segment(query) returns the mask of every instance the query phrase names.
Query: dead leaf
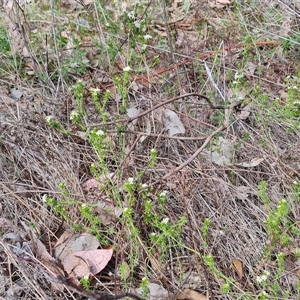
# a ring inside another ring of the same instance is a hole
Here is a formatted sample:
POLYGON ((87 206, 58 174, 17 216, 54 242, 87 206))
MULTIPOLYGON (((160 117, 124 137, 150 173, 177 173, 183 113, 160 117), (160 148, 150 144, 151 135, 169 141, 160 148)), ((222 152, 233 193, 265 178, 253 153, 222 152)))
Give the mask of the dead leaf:
POLYGON ((245 93, 243 91, 230 88, 227 93, 227 97, 231 104, 232 103, 235 101, 240 101, 244 99, 245 99, 245 93))
POLYGON ((258 65, 251 62, 248 62, 245 67, 244 69, 245 75, 252 76, 253 76, 256 70, 258 65))
MULTIPOLYGON (((161 285, 154 283, 149 283, 147 287, 148 287, 149 291, 149 300, 165 300, 169 298, 168 291, 161 285)), ((136 293, 141 295, 142 294, 142 290, 143 289, 139 288, 137 290, 136 288, 136 293)))
POLYGON ((112 179, 114 175, 112 172, 108 174, 104 174, 100 176, 99 180, 92 178, 88 180, 84 183, 83 182, 83 187, 85 191, 90 191, 88 190, 99 188, 101 183, 103 183, 108 179, 112 179))
POLYGON ((60 259, 62 260, 69 254, 76 252, 85 250, 86 251, 90 250, 94 250, 98 248, 100 244, 98 239, 94 236, 88 233, 76 234, 75 235, 72 231, 67 230, 63 234, 59 239, 56 244, 54 251, 54 253, 55 257, 60 259))
POLYGON ((71 274, 75 276, 82 277, 88 276, 90 274, 95 275, 105 268, 105 267, 111 258, 113 253, 113 248, 96 250, 84 251, 80 251, 68 254, 62 261, 62 266, 63 264, 65 270, 69 275, 71 274))
POLYGON ((13 99, 18 100, 23 96, 23 94, 20 90, 16 89, 12 89, 11 92, 11 94, 10 94, 13 99))
POLYGON ((177 298, 175 299, 182 300, 186 299, 197 300, 208 300, 208 298, 202 294, 194 290, 190 289, 185 289, 175 297, 177 298))
POLYGON ((245 120, 250 116, 251 112, 251 107, 250 105, 246 105, 237 115, 238 119, 243 120, 245 120))
POLYGON ((201 154, 207 159, 218 165, 227 166, 231 165, 234 157, 235 144, 235 140, 225 139, 223 137, 219 137, 219 139, 215 144, 213 147, 212 152, 206 151, 208 150, 203 150, 201 154))
POLYGON ((63 261, 62 259, 62 264, 66 273, 73 276, 84 277, 90 275, 90 269, 86 261, 78 257, 76 257, 74 253, 71 253, 64 257, 63 261))
POLYGON ((185 129, 183 124, 180 119, 175 112, 172 111, 168 109, 164 109, 163 112, 163 119, 164 125, 167 130, 169 130, 169 134, 172 136, 179 133, 183 134, 185 133, 185 129))
POLYGON ((233 192, 233 195, 237 198, 241 200, 245 200, 248 199, 248 194, 252 194, 254 193, 252 189, 250 187, 246 186, 239 186, 235 187, 235 188, 233 192))
MULTIPOLYGON (((26 231, 28 232, 32 240, 32 244, 34 245, 33 249, 35 250, 35 255, 37 259, 43 263, 44 267, 46 267, 46 274, 52 278, 55 278, 65 273, 63 271, 59 266, 58 267, 55 260, 50 254, 47 250, 46 246, 39 240, 34 231, 25 224, 25 222, 21 222, 26 231)), ((62 284, 55 282, 51 282, 51 287, 56 290, 60 291, 64 291, 64 286, 62 284)))
POLYGON ((11 232, 6 234, 5 234, 1 237, 4 239, 8 239, 12 240, 21 244, 23 243, 23 240, 20 234, 11 232))
MULTIPOLYGON (((127 109, 126 113, 129 118, 133 118, 140 114, 141 113, 141 109, 135 108, 136 107, 132 107, 127 109)), ((138 121, 138 119, 136 119, 131 122, 134 125, 136 125, 138 121)))
POLYGON ((236 270, 238 274, 239 280, 242 280, 243 276, 243 265, 242 261, 238 259, 234 259, 232 262, 232 264, 236 270))
POLYGON ((264 158, 256 158, 252 159, 249 163, 245 162, 237 164, 235 165, 247 168, 258 166, 260 163, 264 161, 264 158))

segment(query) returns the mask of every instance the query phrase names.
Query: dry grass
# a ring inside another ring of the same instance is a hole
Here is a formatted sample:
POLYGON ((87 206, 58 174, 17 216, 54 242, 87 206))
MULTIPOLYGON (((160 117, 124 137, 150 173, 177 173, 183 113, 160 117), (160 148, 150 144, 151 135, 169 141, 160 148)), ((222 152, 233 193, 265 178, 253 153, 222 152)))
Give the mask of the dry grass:
POLYGON ((0 239, 0 295, 6 299, 80 299, 91 295, 76 293, 60 273, 57 265, 48 267, 37 246, 37 237, 51 255, 57 239, 63 231, 81 224, 80 233, 89 230, 92 224, 82 216, 82 203, 95 204, 94 212, 103 222, 96 227, 103 246, 112 245, 115 249, 114 258, 100 275, 95 276, 92 288, 95 293, 102 292, 116 294, 139 287, 143 277, 147 276, 150 282, 159 283, 169 291, 169 299, 176 299, 176 294, 186 287, 208 295, 210 299, 257 299, 264 288, 257 284, 256 277, 267 269, 273 277, 269 284, 278 283, 278 293, 271 299, 297 299, 299 295, 299 197, 295 192, 294 181, 299 182, 300 168, 299 114, 295 117, 289 108, 293 99, 288 89, 295 85, 299 90, 299 6, 296 1, 239 1, 222 9, 211 8, 206 1, 190 1, 187 13, 179 15, 183 6, 168 10, 170 25, 168 31, 164 26, 163 8, 154 1, 142 6, 138 16, 146 20, 145 33, 154 36, 149 42, 142 41, 131 33, 128 23, 112 4, 76 6, 91 27, 76 31, 77 11, 66 15, 64 4, 55 11, 45 4, 44 11, 34 6, 24 8, 27 13, 27 22, 38 30, 31 33, 32 43, 28 46, 32 56, 9 55, 2 48, 0 68, 0 186, 1 236, 14 233, 13 238, 0 239), (171 235, 165 248, 161 248, 150 241, 150 233, 160 231, 143 219, 145 203, 139 188, 134 189, 133 223, 138 230, 138 239, 130 239, 129 222, 105 209, 125 208, 130 201, 122 185, 131 177, 153 188, 148 197, 153 203, 153 210, 161 219, 168 218, 170 224, 178 224, 180 216, 187 218, 179 240, 171 235), (107 137, 110 146, 104 159, 110 173, 114 173, 114 177, 103 190, 87 190, 83 183, 94 177, 90 169, 92 163, 99 164, 99 160, 88 138, 87 132, 95 127, 100 130, 102 121, 91 99, 90 88, 111 89, 111 98, 106 108, 108 119, 107 137), (167 107, 179 116, 186 130, 185 134, 170 136, 151 108, 173 97, 188 93, 205 94, 215 106, 226 106, 226 109, 215 109, 203 98, 192 96, 170 102, 167 107), (128 65, 132 68, 127 107, 137 106, 143 111, 150 110, 135 122, 122 115, 120 91, 116 91, 116 76, 124 80, 122 68, 128 65), (285 232, 289 237, 289 242, 272 244, 274 236, 268 234, 266 222, 282 198, 287 200, 289 207, 288 222, 280 225, 282 236, 285 232), (87 133, 70 121, 70 113, 76 106, 74 92, 67 89, 81 79, 85 84, 84 104, 87 133), (234 155, 229 165, 217 165, 208 158, 217 146, 220 151, 219 136, 234 145, 234 155), (45 193, 60 202, 69 201, 64 207, 69 218, 65 220, 42 200, 45 193), (54 116, 71 135, 66 135, 50 127, 44 119, 49 115, 54 116), (246 100, 232 108, 226 118, 227 102, 235 100, 232 94, 237 93, 246 100), (158 194, 164 190, 169 191, 163 214, 157 200, 158 194), (120 277, 119 267, 125 261, 131 269, 130 276, 124 280, 120 277), (26 256, 16 253, 17 233, 26 245, 26 256), (149 167, 150 149, 157 149, 158 155, 155 167, 149 167), (56 273, 56 280, 66 285, 64 289, 57 290, 47 270, 56 273), (235 259, 243 262, 243 279, 239 275, 233 265, 235 259), (214 259, 214 266, 222 275, 213 271, 205 261, 210 254, 214 259), (237 117, 248 103, 251 113, 245 119, 237 117), (277 279, 279 267, 278 255, 284 253, 284 268, 277 279), (12 88, 22 91, 22 97, 16 101, 10 94, 12 88), (221 289, 230 278, 232 284, 230 293, 222 293, 221 289), (202 230, 205 219, 211 220, 206 238, 202 230), (105 24, 101 9, 109 11, 106 22, 111 22, 111 28, 105 24), (263 159, 258 165, 244 167, 256 158, 263 159), (72 45, 68 35, 79 39, 79 45, 72 45), (208 146, 191 159, 205 141, 208 146), (66 196, 59 187, 63 182, 68 192, 66 196), (267 182, 267 190, 262 193, 262 182, 267 182), (44 32, 52 33, 46 44, 44 32), (147 51, 143 54, 143 44, 148 43, 147 51), (112 27, 120 26, 118 36, 112 27), (122 119, 127 128, 119 128, 122 119), (155 56, 161 57, 154 67, 155 56), (223 127, 225 118, 230 124, 223 127), (172 25, 171 19, 180 20, 172 25), (55 45, 53 31, 57 35, 55 45), (173 44, 172 50, 166 46, 173 44), (13 58, 18 66, 13 66, 13 58), (290 294, 285 298, 284 291, 290 294))

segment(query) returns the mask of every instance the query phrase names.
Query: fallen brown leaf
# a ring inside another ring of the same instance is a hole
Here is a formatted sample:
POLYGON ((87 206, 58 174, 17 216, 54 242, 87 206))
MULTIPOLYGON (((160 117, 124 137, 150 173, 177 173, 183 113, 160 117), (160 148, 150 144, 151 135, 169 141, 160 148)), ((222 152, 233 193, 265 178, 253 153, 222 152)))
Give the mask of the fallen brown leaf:
POLYGON ((194 290, 190 289, 185 289, 175 297, 177 298, 175 299, 182 300, 186 299, 193 300, 210 300, 207 297, 200 293, 194 290))
POLYGON ((232 264, 236 270, 238 274, 239 280, 242 280, 243 276, 243 265, 242 261, 238 259, 234 259, 232 262, 232 264))

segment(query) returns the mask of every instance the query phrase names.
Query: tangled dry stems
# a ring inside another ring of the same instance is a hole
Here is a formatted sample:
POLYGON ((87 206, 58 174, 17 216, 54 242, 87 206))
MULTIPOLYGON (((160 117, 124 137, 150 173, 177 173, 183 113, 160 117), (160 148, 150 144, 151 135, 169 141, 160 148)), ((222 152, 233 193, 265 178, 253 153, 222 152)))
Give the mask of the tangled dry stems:
MULTIPOLYGON (((160 151, 156 167, 146 171, 142 181, 154 187, 154 191, 169 190, 170 198, 166 205, 166 213, 171 223, 175 223, 179 216, 185 216, 188 221, 184 228, 183 239, 186 247, 170 253, 169 261, 155 269, 153 261, 158 257, 147 257, 152 263, 146 260, 147 252, 140 255, 139 270, 135 273, 136 281, 142 278, 143 270, 148 270, 151 280, 166 279, 173 293, 186 286, 190 287, 193 276, 200 275, 198 282, 192 287, 201 291, 208 290, 215 298, 226 299, 218 293, 223 281, 209 274, 197 253, 213 255, 219 269, 229 276, 236 277, 235 271, 230 267, 232 260, 237 258, 243 261, 246 275, 245 282, 240 285, 254 294, 258 292, 253 280, 262 267, 260 263, 264 248, 270 242, 264 226, 268 212, 258 195, 259 184, 263 181, 268 182, 268 195, 274 208, 280 198, 293 199, 292 184, 296 175, 300 177, 298 158, 300 154, 299 136, 296 131, 287 132, 288 127, 273 119, 266 127, 262 127, 259 105, 255 106, 248 120, 239 120, 236 116, 238 111, 233 109, 228 117, 236 119, 230 126, 214 125, 211 117, 217 108, 210 102, 200 101, 194 95, 203 93, 203 89, 196 84, 196 66, 184 70, 181 83, 190 94, 185 102, 187 111, 181 102, 176 108, 172 97, 168 107, 179 114, 189 135, 182 137, 170 137, 158 126, 141 144, 140 137, 144 132, 146 119, 151 120, 151 113, 154 109, 167 104, 165 94, 143 89, 137 98, 131 95, 130 104, 142 103, 148 109, 139 115, 139 124, 129 131, 124 131, 127 155, 124 161, 117 161, 114 152, 121 151, 117 144, 107 158, 112 172, 121 167, 121 176, 113 183, 118 187, 130 177, 135 177, 147 164, 149 151, 154 148, 160 151), (213 137, 208 133, 221 131, 226 138, 239 142, 235 155, 236 166, 228 167, 217 166, 201 155, 204 142, 212 146, 213 137), (203 246, 204 242, 200 230, 205 217, 211 221, 207 250, 203 246), (238 167, 239 162, 250 161, 258 157, 265 160, 255 168, 238 167), (185 280, 178 278, 180 273, 185 274, 185 280), (250 136, 246 142, 244 138, 246 133, 250 136)), ((59 187, 60 182, 65 182, 71 197, 81 202, 91 203, 99 201, 99 194, 93 195, 84 190, 83 183, 91 177, 90 165, 98 159, 86 139, 73 136, 66 136, 48 127, 44 118, 49 115, 55 115, 67 129, 73 130, 65 109, 72 95, 67 93, 54 97, 55 91, 50 92, 23 81, 19 83, 27 92, 20 102, 12 102, 1 98, 1 174, 1 216, 10 220, 11 224, 3 228, 3 232, 17 232, 30 243, 29 233, 22 224, 33 224, 40 239, 50 251, 59 231, 68 228, 69 224, 65 223, 42 202, 43 194, 49 194, 63 201, 59 187)), ((66 298, 72 298, 71 293, 53 290, 49 282, 38 268, 24 262, 18 262, 11 256, 12 264, 7 278, 18 278, 18 289, 14 286, 15 294, 22 298, 60 298, 63 292, 66 298), (35 272, 40 275, 35 279, 35 272)), ((118 254, 126 257, 129 252, 125 229, 109 217, 100 230, 109 241, 121 249, 118 254), (116 235, 108 233, 108 227, 114 227, 116 235)), ((269 96, 277 95, 282 86, 275 81, 278 71, 278 63, 271 60, 259 83, 269 96)), ((111 102, 109 132, 111 141, 117 140, 114 119, 116 102, 111 102)), ((95 109, 87 103, 87 119, 91 128, 100 122, 95 109)), ((84 222, 77 206, 69 206, 68 214, 73 221, 84 222)), ((290 220, 297 221, 299 217, 299 207, 295 201, 291 201, 290 220)), ((281 78, 296 71, 288 64, 280 64, 281 78)), ((114 289, 105 280, 99 290, 122 290, 122 281, 114 289)), ((147 245, 148 227, 140 223, 141 236, 147 245)), ((136 224, 144 211, 138 204, 135 208, 136 224)), ((252 88, 259 82, 254 75, 249 81, 252 88)), ((9 88, 9 81, 1 80, 2 89, 9 88)), ((207 92, 217 93, 212 84, 207 86, 207 92)), ((285 273, 282 285, 290 287, 285 273)), ((175 80, 167 79, 167 83, 177 87, 175 80)), ((163 90, 165 83, 154 88, 158 91, 163 90)), ((294 248, 299 247, 299 241, 294 240, 294 248)), ((3 286, 10 286, 8 280, 3 286)), ((110 266, 112 271, 118 266, 110 266)), ((127 123, 134 120, 126 118, 127 123)), ((8 257, 10 252, 4 249, 8 257)))

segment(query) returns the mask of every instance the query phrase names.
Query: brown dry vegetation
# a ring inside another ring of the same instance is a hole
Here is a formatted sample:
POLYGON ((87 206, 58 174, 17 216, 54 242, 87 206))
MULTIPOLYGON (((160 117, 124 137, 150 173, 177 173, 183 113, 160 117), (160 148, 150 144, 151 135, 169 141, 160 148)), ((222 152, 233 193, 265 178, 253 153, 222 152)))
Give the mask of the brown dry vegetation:
POLYGON ((0 296, 6 299, 115 299, 113 295, 136 291, 145 277, 169 293, 165 298, 154 295, 152 299, 300 299, 299 267, 300 165, 300 124, 299 97, 300 6, 298 1, 204 1, 200 0, 182 1, 156 1, 142 2, 137 6, 125 1, 61 1, 50 4, 46 1, 35 1, 25 4, 4 0, 1 7, 0 87, 0 296), (102 249, 111 245, 114 249, 113 258, 102 272, 91 280, 91 294, 87 294, 64 272, 59 259, 53 252, 58 238, 69 228, 77 234, 90 232, 98 237, 102 249), (74 86, 78 86, 78 79, 84 84, 83 101, 84 116, 81 127, 70 120, 71 111, 78 108, 74 86), (166 108, 178 115, 186 132, 172 135, 162 118, 166 108), (91 89, 99 89, 100 100, 108 89, 111 97, 105 107, 105 124, 92 99, 91 89), (105 131, 105 150, 99 154, 89 136, 94 128, 105 131), (265 270, 270 273, 265 285, 256 282, 265 270), (129 193, 124 186, 130 177, 135 179, 133 190, 129 193), (46 121, 50 115, 62 126, 57 130, 46 121), (159 194, 167 190, 167 201, 159 205, 159 194), (147 220, 146 203, 151 203, 151 217, 158 220, 147 220), (123 109, 138 108, 134 115, 127 116, 123 109), (287 212, 279 212, 283 198, 287 202, 287 212), (151 148, 159 154, 151 166, 151 148), (182 291, 194 290, 200 293, 183 296, 182 291), (45 195, 56 201, 52 206, 45 202, 45 195), (162 236, 164 246, 150 235, 162 236), (84 215, 86 206, 95 222, 84 215), (127 16, 129 11, 135 11, 135 20, 127 16), (91 170, 92 163, 97 167, 98 177, 91 170), (139 30, 133 22, 143 22, 139 30), (128 72, 122 71, 127 65, 132 69, 128 72), (103 180, 103 173, 108 173, 108 180, 103 180), (269 294, 269 298, 263 298, 263 291, 269 294), (145 34, 153 36, 148 40, 144 39, 145 34), (146 192, 141 184, 148 184, 146 192), (124 215, 124 208, 131 212, 124 215))

